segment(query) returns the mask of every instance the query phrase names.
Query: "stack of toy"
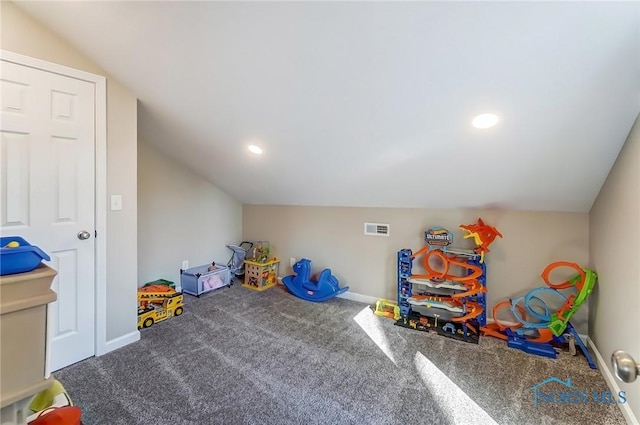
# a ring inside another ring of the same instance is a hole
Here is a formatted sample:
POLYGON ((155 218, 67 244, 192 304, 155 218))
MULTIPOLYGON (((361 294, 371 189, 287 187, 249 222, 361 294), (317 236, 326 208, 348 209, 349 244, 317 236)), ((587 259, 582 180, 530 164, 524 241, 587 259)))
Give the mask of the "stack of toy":
POLYGON ((486 271, 485 254, 489 252, 489 245, 498 237, 503 237, 498 230, 479 219, 476 223, 458 226, 466 233, 464 238, 473 238, 476 245, 472 250, 452 248, 454 236, 449 230, 438 227, 428 229, 425 233, 425 247, 414 253, 409 249, 404 249, 398 252, 398 305, 401 317, 396 321, 397 325, 423 331, 432 331, 445 336, 468 342, 478 343, 480 327, 486 325, 486 271), (423 254, 423 266, 425 274, 413 274, 413 261, 423 254), (438 261, 442 269, 436 271, 432 265, 432 260, 438 261))
POLYGON ((547 286, 533 289, 523 296, 498 303, 493 309, 494 322, 481 328, 482 334, 506 340, 509 347, 519 349, 528 353, 553 358, 558 356, 555 346, 568 344, 571 354, 577 354, 576 344, 585 356, 590 367, 596 370, 596 365, 579 335, 571 324, 569 320, 587 300, 594 288, 598 275, 593 271, 571 262, 560 261, 549 264, 542 273, 542 277, 547 286), (567 267, 575 270, 577 274, 566 281, 556 284, 550 283, 550 276, 551 272, 561 267, 567 267), (516 325, 508 325, 498 320, 498 311, 507 307, 516 321, 516 325), (544 295, 562 300, 562 305, 554 314, 543 299, 544 295), (560 290, 571 289, 574 293, 567 295, 560 290))

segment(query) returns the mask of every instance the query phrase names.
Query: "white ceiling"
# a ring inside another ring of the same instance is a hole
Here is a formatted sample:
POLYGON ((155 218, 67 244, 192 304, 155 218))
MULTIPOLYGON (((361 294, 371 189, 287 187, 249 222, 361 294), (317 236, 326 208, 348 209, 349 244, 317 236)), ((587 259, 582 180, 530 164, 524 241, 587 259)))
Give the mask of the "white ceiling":
POLYGON ((139 135, 243 203, 352 206, 455 208, 490 207, 531 210, 588 211, 640 110, 640 2, 357 2, 27 2, 16 3, 69 41, 139 97, 139 135), (469 125, 474 115, 493 111, 502 119, 497 127, 479 131, 469 125), (245 147, 253 140, 266 151, 261 157, 250 156, 245 147))

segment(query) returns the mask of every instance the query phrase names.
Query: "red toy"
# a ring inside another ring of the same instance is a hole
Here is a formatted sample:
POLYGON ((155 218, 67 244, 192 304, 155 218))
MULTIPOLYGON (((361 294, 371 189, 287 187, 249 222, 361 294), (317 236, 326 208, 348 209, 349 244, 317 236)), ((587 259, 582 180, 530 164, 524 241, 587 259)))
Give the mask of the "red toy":
POLYGON ((64 406, 62 407, 54 407, 41 411, 37 418, 30 422, 29 425, 81 425, 81 418, 82 412, 80 408, 76 406, 64 406))
POLYGON ((460 225, 459 228, 469 233, 463 236, 464 239, 473 237, 474 241, 477 246, 475 250, 481 255, 481 262, 483 262, 484 254, 489 252, 489 245, 498 237, 503 238, 502 234, 494 227, 485 224, 481 218, 478 219, 477 223, 468 225, 460 225))

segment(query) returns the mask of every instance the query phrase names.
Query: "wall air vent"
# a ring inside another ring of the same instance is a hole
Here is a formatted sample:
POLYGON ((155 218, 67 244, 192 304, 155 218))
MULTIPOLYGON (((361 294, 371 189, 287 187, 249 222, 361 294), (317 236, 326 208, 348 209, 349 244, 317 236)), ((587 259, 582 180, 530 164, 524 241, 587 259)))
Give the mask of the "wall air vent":
POLYGON ((365 222, 364 225, 364 235, 385 236, 389 236, 390 232, 390 228, 389 224, 373 223, 369 223, 365 222))

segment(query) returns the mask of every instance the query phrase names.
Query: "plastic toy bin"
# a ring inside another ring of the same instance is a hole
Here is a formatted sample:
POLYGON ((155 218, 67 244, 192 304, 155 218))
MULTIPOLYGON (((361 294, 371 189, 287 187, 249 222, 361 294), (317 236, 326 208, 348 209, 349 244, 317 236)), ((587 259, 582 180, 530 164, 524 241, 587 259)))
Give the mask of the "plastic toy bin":
POLYGON ((5 275, 21 273, 33 271, 40 264, 42 260, 50 261, 50 257, 38 247, 30 244, 22 238, 17 236, 0 237, 0 267, 0 275, 5 275), (18 247, 13 248, 5 247, 11 242, 15 242, 20 243, 18 247))
POLYGON ((0 332, 2 336, 2 344, 0 344, 0 377, 0 407, 4 408, 48 388, 55 378, 46 376, 46 361, 47 357, 46 346, 47 305, 56 300, 56 293, 50 288, 57 272, 44 264, 30 272, 0 277, 0 332))
POLYGON ((208 271, 210 265, 204 265, 181 270, 180 282, 183 292, 191 295, 198 296, 211 291, 225 286, 230 287, 231 285, 230 272, 227 266, 216 265, 214 270, 208 271))

